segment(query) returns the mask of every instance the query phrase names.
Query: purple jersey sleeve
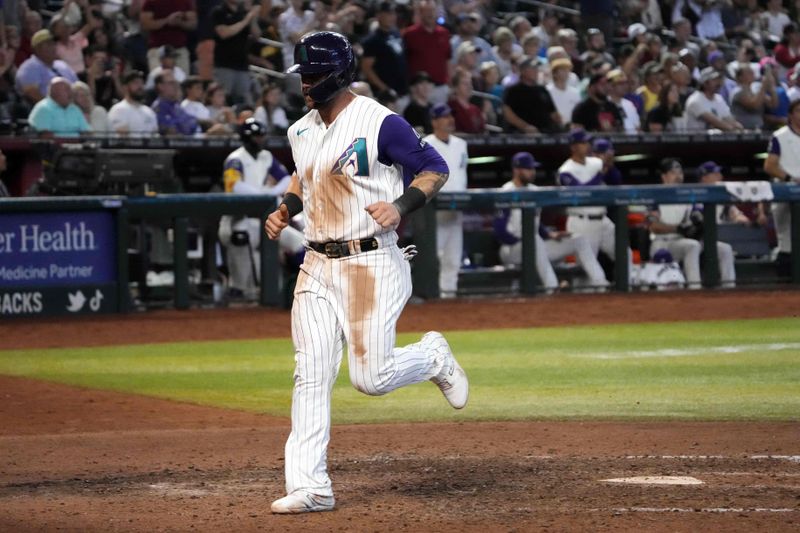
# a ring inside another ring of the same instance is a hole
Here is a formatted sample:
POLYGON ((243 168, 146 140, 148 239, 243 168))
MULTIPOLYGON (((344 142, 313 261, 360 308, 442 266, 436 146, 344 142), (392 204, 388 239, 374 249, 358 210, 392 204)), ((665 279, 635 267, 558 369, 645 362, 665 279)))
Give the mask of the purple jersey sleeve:
POLYGON ((404 182, 407 187, 418 173, 426 171, 448 174, 449 170, 446 163, 434 148, 422 140, 417 133, 406 120, 398 115, 394 114, 386 117, 381 126, 378 138, 378 160, 383 164, 389 166, 396 164, 402 165, 404 176, 404 182))
POLYGON ((493 221, 493 229, 495 237, 501 244, 512 245, 517 243, 520 239, 509 232, 507 226, 510 216, 510 209, 505 209, 496 215, 493 221))
POLYGON ((273 157, 272 163, 267 172, 267 174, 272 176, 276 181, 280 181, 289 175, 287 169, 277 159, 273 157))
POLYGON ((780 156, 781 152, 780 141, 774 136, 770 139, 770 144, 768 148, 768 153, 780 156))

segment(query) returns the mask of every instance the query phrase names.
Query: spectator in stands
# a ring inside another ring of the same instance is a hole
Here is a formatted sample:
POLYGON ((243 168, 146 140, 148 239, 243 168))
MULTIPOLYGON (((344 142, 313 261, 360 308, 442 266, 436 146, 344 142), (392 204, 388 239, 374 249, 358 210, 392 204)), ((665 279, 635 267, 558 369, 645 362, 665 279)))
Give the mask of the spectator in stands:
POLYGON ((522 37, 520 42, 524 56, 540 57, 544 57, 546 50, 542 48, 540 39, 535 33, 531 32, 522 37))
POLYGON ((180 86, 171 71, 165 69, 156 79, 156 85, 157 97, 151 106, 156 115, 160 133, 164 135, 178 134, 191 135, 200 132, 200 128, 197 119, 180 106, 180 86))
POLYGON ((607 98, 608 86, 607 74, 596 74, 591 77, 587 93, 587 98, 575 107, 571 121, 574 127, 584 129, 588 131, 615 132, 623 132, 623 126, 622 114, 619 107, 607 98))
POLYGON ((636 133, 641 130, 641 120, 637 107, 625 97, 629 92, 630 88, 630 84, 626 75, 621 69, 615 69, 608 72, 606 76, 608 83, 608 98, 610 102, 617 106, 622 117, 623 129, 626 133, 636 133))
POLYGON ((120 67, 118 58, 110 58, 105 50, 91 44, 86 51, 86 69, 80 78, 89 86, 95 102, 108 110, 122 95, 122 84, 120 78, 120 67))
POLYGON ((471 76, 477 75, 479 64, 479 56, 480 50, 473 42, 462 42, 455 51, 455 65, 454 70, 460 69, 469 72, 471 76))
POLYGON ((556 39, 558 30, 560 29, 560 22, 555 10, 546 10, 541 13, 539 25, 535 26, 532 31, 539 37, 542 47, 547 49, 558 44, 556 39))
MULTIPOLYGON (((441 191, 448 192, 459 192, 467 190, 467 165, 468 161, 467 142, 453 134, 457 128, 456 121, 450 108, 445 104, 436 104, 431 110, 431 120, 434 132, 422 139, 434 147, 446 162, 449 169, 450 176, 441 191)), ((457 210, 449 211, 441 211, 436 212, 437 222, 437 243, 440 268, 439 284, 442 298, 451 298, 456 296, 458 277, 463 254, 463 213, 457 210)))
POLYGON ((72 101, 72 92, 70 83, 66 78, 56 77, 50 81, 47 97, 41 100, 34 106, 28 119, 30 126, 36 131, 41 134, 70 137, 77 136, 83 132, 89 131, 90 127, 79 108, 72 101))
MULTIPOLYGON (((547 49, 546 54, 547 63, 551 65, 558 59, 570 59, 569 56, 562 46, 553 46, 547 49)), ((581 78, 574 72, 574 64, 571 72, 570 71, 567 83, 572 87, 579 88, 581 84, 581 78)), ((563 117, 564 121, 569 120, 569 117, 563 117)), ((569 64, 572 64, 571 59, 569 64)))
POLYGON ((70 84, 77 80, 77 76, 67 64, 61 60, 56 59, 54 38, 48 29, 43 29, 34 34, 31 40, 33 55, 22 64, 17 71, 16 82, 17 91, 32 105, 44 98, 47 93, 51 80, 56 77, 64 77, 70 84))
MULTIPOLYGON (((753 221, 735 204, 718 204, 716 210, 718 223, 729 223, 749 225, 754 222, 757 225, 763 226, 767 224, 767 218, 762 201, 752 204, 753 221)), ((722 169, 715 161, 707 161, 698 166, 696 173, 701 184, 713 185, 723 183, 722 169)))
POLYGON ((187 72, 177 65, 177 61, 178 55, 175 49, 170 45, 164 45, 158 49, 159 65, 149 71, 145 84, 145 89, 149 91, 155 89, 155 81, 158 76, 166 70, 170 70, 178 83, 183 83, 187 77, 187 72))
POLYGON ((558 131, 562 128, 562 120, 547 89, 538 84, 540 62, 538 58, 526 57, 520 63, 519 82, 507 88, 503 98, 503 114, 506 122, 510 127, 511 131, 526 133, 537 133, 541 132, 550 133, 558 131))
POLYGON ((708 2, 704 0, 676 0, 673 9, 672 20, 674 21, 680 18, 686 18, 690 20, 695 27, 697 36, 703 39, 720 39, 725 37, 725 29, 722 23, 722 2, 708 2))
MULTIPOLYGON (((579 73, 584 73, 586 65, 581 58, 580 52, 578 46, 579 42, 577 32, 570 28, 563 28, 558 31, 557 38, 557 44, 565 50, 574 66, 574 70, 579 73)), ((602 62, 602 59, 596 61, 602 62)))
MULTIPOLYGON (((789 112, 789 107, 790 101, 788 95, 788 88, 784 83, 775 81, 774 90, 776 97, 778 103, 774 106, 767 106, 764 116, 764 124, 766 129, 773 130, 777 129, 787 124, 789 112)), ((760 60, 762 79, 766 76, 769 71, 772 75, 773 79, 777 79, 777 72, 781 69, 774 58, 767 56, 760 60)))
POLYGON ((209 111, 203 102, 205 92, 202 80, 196 76, 190 76, 181 83, 184 98, 180 105, 184 111, 195 118, 202 129, 205 131, 212 127, 215 123, 211 120, 209 111))
POLYGON ((692 53, 695 58, 700 56, 700 47, 692 39, 692 24, 688 19, 680 17, 672 22, 672 29, 674 33, 671 49, 679 52, 684 49, 685 49, 692 53))
POLYGON ((42 18, 39 12, 30 9, 26 11, 20 41, 20 45, 15 55, 14 63, 17 67, 21 66, 24 61, 31 57, 33 50, 31 41, 34 35, 43 28, 42 18))
MULTIPOLYGON (((787 125, 779 129, 772 135, 768 150, 768 154, 763 167, 768 176, 777 182, 800 183, 800 136, 800 104, 800 100, 796 100, 789 105, 789 116, 787 125)), ((778 247, 778 253, 777 262, 780 274, 784 275, 788 274, 792 259, 791 206, 787 203, 774 203, 771 207, 777 235, 778 247)))
MULTIPOLYGON (((703 249, 702 234, 702 213, 697 206, 689 204, 652 205, 647 221, 651 234, 651 250, 667 249, 676 261, 681 262, 688 288, 693 289, 701 289, 700 256, 703 249)), ((728 243, 718 242, 717 248, 722 286, 726 288, 734 288, 736 279, 732 247, 728 243)), ((661 181, 666 185, 675 185, 683 183, 684 176, 681 164, 675 159, 665 159, 660 163, 661 181)))
POLYGON ((573 66, 571 60, 567 58, 558 58, 549 63, 551 74, 551 81, 546 87, 557 110, 561 118, 563 125, 571 121, 573 110, 581 101, 581 97, 577 88, 569 85, 569 79, 573 66))
POLYGON ((124 99, 110 108, 108 116, 111 128, 115 133, 137 135, 149 135, 158 133, 158 123, 155 113, 148 106, 144 105, 145 96, 144 81, 144 75, 139 71, 132 71, 123 77, 123 89, 124 99))
POLYGON ((448 30, 437 24, 436 2, 432 0, 416 0, 415 5, 419 22, 408 27, 402 32, 406 56, 408 72, 410 76, 421 71, 427 72, 434 84, 431 96, 432 103, 442 103, 447 102, 449 78, 448 65, 452 55, 450 44, 450 34, 448 30))
POLYGON ((601 159, 603 166, 600 175, 600 179, 607 185, 622 185, 622 174, 615 164, 615 150, 611 141, 604 138, 596 138, 592 145, 592 156, 601 159))
MULTIPOLYGON (((482 18, 478 12, 471 12, 458 15, 456 28, 457 34, 452 36, 450 42, 451 50, 457 50, 460 44, 464 42, 472 42, 479 51, 478 56, 478 62, 492 61, 496 60, 492 51, 492 45, 479 35, 482 23, 482 18)), ((516 17, 514 20, 521 18, 528 21, 522 17, 516 17)))
POLYGON ((514 35, 508 27, 501 26, 494 31, 493 38, 494 46, 492 50, 502 77, 512 74, 514 59, 522 56, 522 49, 520 45, 514 42, 514 35))
POLYGON ((783 30, 781 42, 774 48, 774 55, 775 59, 778 63, 785 71, 792 68, 800 62, 800 33, 796 24, 792 23, 785 26, 783 30))
POLYGON ((90 88, 87 84, 81 81, 78 81, 72 84, 72 89, 74 102, 83 114, 93 133, 102 135, 110 132, 110 126, 106 109, 101 106, 95 104, 90 88))
POLYGON ((800 68, 796 68, 792 69, 787 77, 788 81, 788 85, 787 96, 790 102, 800 99, 800 83, 797 82, 800 81, 800 68))
POLYGON ((509 20, 508 27, 514 35, 516 42, 522 45, 522 41, 527 34, 532 33, 533 27, 528 19, 522 15, 518 15, 509 20))
POLYGON ((432 106, 430 102, 430 95, 433 89, 433 84, 429 75, 426 72, 422 71, 416 73, 410 81, 410 101, 403 112, 403 116, 416 131, 421 134, 428 134, 433 131, 430 116, 430 111, 432 106))
POLYGON ((407 70, 402 38, 397 28, 397 16, 393 2, 384 1, 380 3, 376 14, 377 28, 362 41, 363 54, 359 62, 362 76, 370 85, 374 93, 378 94, 391 91, 398 97, 403 98, 402 108, 406 105, 408 91, 407 70))
MULTIPOLYGON (((603 161, 598 158, 589 156, 592 138, 584 129, 574 129, 569 132, 570 152, 570 158, 558 169, 558 181, 560 185, 568 187, 583 187, 603 184, 603 161)), ((568 207, 567 231, 574 235, 583 235, 588 239, 594 254, 603 251, 610 259, 615 259, 615 225, 606 215, 606 206, 590 206, 588 207, 568 207)), ((628 256, 629 274, 631 271, 631 253, 628 249, 628 256)))
MULTIPOLYGON (((295 45, 303 35, 318 28, 320 23, 312 10, 304 9, 304 0, 291 0, 285 11, 279 15, 277 22, 279 34, 283 43, 283 59, 284 69, 294 64, 293 54, 295 45)), ((236 2, 232 2, 229 9, 234 11, 236 2)))
POLYGON ((212 82, 206 89, 205 100, 205 105, 209 110, 211 119, 216 122, 222 124, 227 125, 232 128, 236 128, 238 124, 236 116, 232 108, 226 105, 226 96, 224 88, 216 82, 212 82))
POLYGON ((660 64, 654 62, 650 62, 644 66, 642 75, 644 84, 636 90, 636 93, 641 96, 644 105, 643 112, 647 113, 655 107, 658 103, 658 98, 663 80, 663 70, 660 64))
MULTIPOLYGON (((694 89, 692 85, 694 82, 689 68, 683 63, 679 63, 672 68, 670 75, 669 82, 676 86, 678 93, 678 97, 682 107, 683 107, 694 89)), ((662 105, 662 100, 659 96, 659 105, 662 105)))
POLYGON ((683 119, 684 113, 683 107, 680 102, 679 90, 677 86, 671 82, 668 82, 663 85, 659 94, 658 105, 651 110, 646 116, 645 123, 645 130, 654 133, 682 131, 685 127, 683 119))
MULTIPOLYGON (((536 269, 539 279, 547 292, 552 294, 558 287, 558 281, 552 263, 561 261, 569 255, 575 255, 579 263, 589 277, 591 285, 599 287, 608 287, 608 282, 587 238, 564 231, 552 230, 541 224, 539 210, 537 210, 535 224, 536 269)), ((495 237, 501 243, 500 254, 501 261, 506 265, 520 265, 522 261, 522 218, 520 209, 505 209, 496 216, 493 224, 495 237)), ((511 158, 512 179, 501 187, 502 191, 536 190, 535 181, 537 168, 542 167, 529 152, 518 152, 511 158)))
POLYGON ((283 92, 280 86, 276 84, 269 84, 262 91, 260 106, 259 104, 254 113, 254 118, 259 122, 265 125, 268 134, 275 135, 284 135, 290 125, 285 111, 281 104, 283 95, 283 92))
MULTIPOLYGON (((250 37, 256 38, 260 37, 260 30, 257 23, 257 19, 260 10, 259 6, 253 6, 247 11, 242 3, 237 0, 225 0, 211 13, 215 34, 214 61, 214 79, 221 84, 232 103, 244 103, 250 106, 253 102, 251 82, 249 71, 248 48, 250 37)), ((292 57, 294 40, 288 58, 292 57)), ((291 60, 286 65, 292 65, 291 60)), ((293 5, 298 3, 294 0, 293 5)))
MULTIPOLYGON (((485 130, 486 122, 482 109, 470 101, 473 92, 472 79, 470 72, 462 69, 457 69, 452 78, 451 96, 448 102, 449 107, 452 109, 453 116, 455 120, 455 131, 463 133, 483 133, 485 130)), ((469 43, 464 43, 468 46, 472 45, 469 43)))
POLYGON ((742 126, 731 114, 730 109, 722 97, 717 93, 722 84, 721 74, 712 67, 706 67, 701 73, 699 89, 688 98, 686 106, 687 131, 705 131, 715 129, 725 131, 742 130, 742 126))
POLYGON ((767 0, 766 10, 761 13, 760 20, 762 26, 770 36, 779 37, 783 35, 784 28, 792 22, 784 10, 782 0, 767 0))
POLYGON ((83 49, 88 46, 88 36, 92 29, 102 24, 102 21, 95 18, 87 0, 76 0, 75 3, 80 6, 84 21, 84 25, 74 32, 73 27, 68 23, 65 14, 66 10, 72 2, 67 1, 61 11, 51 20, 49 28, 56 44, 56 53, 57 57, 67 63, 76 74, 82 73, 85 68, 83 49))
POLYGON ((599 59, 612 65, 616 64, 616 59, 606 50, 606 42, 604 34, 600 29, 592 27, 587 30, 586 37, 586 49, 580 57, 584 65, 589 64, 599 59))
POLYGON ((186 73, 190 72, 190 56, 188 46, 189 34, 197 28, 197 14, 195 10, 194 0, 145 0, 140 12, 140 22, 142 30, 148 33, 148 51, 147 55, 149 71, 155 69, 159 64, 159 48, 165 45, 171 45, 175 50, 178 56, 176 60, 177 65, 186 73))
POLYGON ((764 116, 765 108, 775 108, 778 104, 778 99, 775 90, 775 79, 770 68, 768 69, 760 83, 755 83, 755 75, 750 65, 742 65, 737 68, 736 75, 737 87, 731 94, 730 102, 731 114, 745 129, 760 130, 764 127, 764 116))
POLYGON ((731 95, 737 86, 736 82, 730 77, 728 66, 725 56, 720 50, 713 50, 708 55, 707 59, 710 67, 715 69, 720 75, 721 85, 719 90, 717 91, 726 103, 730 102, 731 95))

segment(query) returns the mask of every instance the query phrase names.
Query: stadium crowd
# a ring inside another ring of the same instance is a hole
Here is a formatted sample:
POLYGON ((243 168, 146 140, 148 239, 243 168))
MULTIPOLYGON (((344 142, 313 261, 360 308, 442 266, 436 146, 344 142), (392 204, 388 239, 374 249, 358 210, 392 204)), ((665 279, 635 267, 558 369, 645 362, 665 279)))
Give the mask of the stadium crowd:
POLYGON ((352 90, 372 96, 405 116, 415 127, 430 134, 429 108, 445 101, 453 110, 457 132, 468 134, 494 132, 555 133, 577 126, 600 132, 731 130, 773 130, 786 124, 789 102, 800 97, 800 30, 796 24, 800 3, 777 0, 602 0, 531 2, 475 0, 410 0, 391 2, 364 0, 267 1, 233 0, 6 0, 2 5, 0 31, 0 131, 66 135, 83 132, 193 135, 234 133, 238 123, 255 114, 273 134, 281 134, 303 111, 298 82, 281 74, 292 61, 293 45, 306 32, 325 28, 347 34, 359 54, 359 78, 352 90))

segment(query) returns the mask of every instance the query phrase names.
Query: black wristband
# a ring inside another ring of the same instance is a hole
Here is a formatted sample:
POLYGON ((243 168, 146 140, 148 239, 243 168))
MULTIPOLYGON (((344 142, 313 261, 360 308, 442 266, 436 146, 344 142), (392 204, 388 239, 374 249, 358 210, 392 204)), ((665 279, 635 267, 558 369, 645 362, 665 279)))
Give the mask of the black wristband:
POLYGON ((408 187, 404 193, 393 202, 393 204, 398 210, 401 216, 404 216, 409 213, 424 206, 427 200, 427 197, 423 191, 416 187, 408 187))
POLYGON ((289 192, 284 195, 283 199, 282 204, 286 205, 290 218, 300 213, 303 209, 303 205, 302 201, 300 197, 293 193, 289 192))

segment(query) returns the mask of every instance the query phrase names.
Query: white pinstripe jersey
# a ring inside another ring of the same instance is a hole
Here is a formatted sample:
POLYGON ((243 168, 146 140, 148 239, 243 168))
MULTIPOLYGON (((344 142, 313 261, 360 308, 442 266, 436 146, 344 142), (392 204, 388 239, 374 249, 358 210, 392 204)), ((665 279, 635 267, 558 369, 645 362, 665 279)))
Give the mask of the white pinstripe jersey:
POLYGON ((326 127, 317 110, 312 110, 289 128, 288 135, 302 190, 303 210, 305 221, 305 239, 310 242, 345 241, 384 235, 388 239, 396 239, 393 229, 383 229, 364 208, 378 201, 392 202, 402 194, 404 188, 402 168, 398 165, 386 166, 378 160, 378 137, 383 120, 394 112, 369 98, 358 96, 339 113, 330 126, 326 127))

